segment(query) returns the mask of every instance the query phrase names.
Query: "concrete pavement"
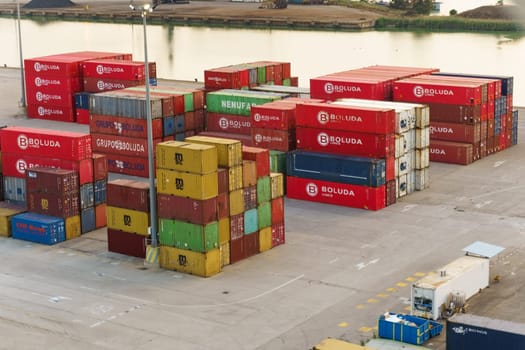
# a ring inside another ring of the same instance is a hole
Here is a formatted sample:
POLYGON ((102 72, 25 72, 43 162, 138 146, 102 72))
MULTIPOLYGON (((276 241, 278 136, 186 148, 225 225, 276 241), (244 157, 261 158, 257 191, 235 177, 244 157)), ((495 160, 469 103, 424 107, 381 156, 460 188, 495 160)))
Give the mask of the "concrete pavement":
MULTIPOLYGON (((159 269, 147 269, 142 260, 107 252, 105 230, 99 230, 54 246, 43 246, 13 239, 0 238, 0 349, 151 349, 308 349, 326 337, 342 338, 357 343, 373 338, 377 317, 386 311, 407 312, 410 282, 462 255, 461 249, 474 241, 480 240, 505 247, 505 251, 492 261, 492 273, 500 279, 470 301, 470 312, 525 323, 519 290, 525 283, 525 178, 525 145, 520 144, 467 166, 431 163, 431 188, 407 196, 396 204, 375 212, 286 199, 286 244, 225 268, 219 275, 206 279, 159 269)), ((0 124, 66 129, 88 132, 88 126, 31 120, 20 115, 17 102, 20 98, 20 71, 13 69, 0 69, 0 124)), ((441 336, 424 345, 432 349, 446 349, 441 336)), ((520 133, 525 132, 525 123, 520 121, 520 133)))

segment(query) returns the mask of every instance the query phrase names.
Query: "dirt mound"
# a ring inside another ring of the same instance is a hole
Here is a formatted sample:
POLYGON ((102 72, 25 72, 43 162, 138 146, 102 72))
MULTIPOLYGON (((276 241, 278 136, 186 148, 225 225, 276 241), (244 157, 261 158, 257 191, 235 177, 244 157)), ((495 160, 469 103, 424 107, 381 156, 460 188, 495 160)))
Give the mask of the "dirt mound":
POLYGON ((69 0, 33 0, 23 6, 23 8, 43 9, 44 8, 58 8, 76 6, 76 4, 69 0))
POLYGON ((458 16, 466 18, 481 19, 489 19, 512 20, 515 18, 515 14, 516 6, 505 5, 503 6, 484 6, 460 13, 458 16))

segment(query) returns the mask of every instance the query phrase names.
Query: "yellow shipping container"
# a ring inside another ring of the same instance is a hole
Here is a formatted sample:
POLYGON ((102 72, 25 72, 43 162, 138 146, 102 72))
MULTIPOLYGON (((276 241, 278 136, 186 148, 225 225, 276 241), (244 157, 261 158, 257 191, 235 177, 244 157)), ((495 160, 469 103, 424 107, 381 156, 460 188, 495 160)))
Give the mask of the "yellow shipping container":
POLYGON ((230 246, 229 242, 227 242, 220 245, 221 261, 221 268, 225 266, 230 264, 230 246))
POLYGON ((230 241, 230 221, 229 217, 225 217, 227 218, 223 218, 218 221, 219 239, 219 243, 221 244, 226 243, 230 241))
POLYGON ((326 338, 320 343, 313 347, 313 350, 371 350, 370 348, 350 343, 340 340, 330 338, 326 338))
POLYGON ((270 173, 271 196, 271 199, 273 199, 284 196, 284 177, 282 173, 270 173))
POLYGON ((240 141, 236 140, 216 137, 203 136, 195 135, 197 136, 192 136, 185 139, 186 142, 196 143, 216 146, 218 155, 218 165, 221 167, 227 167, 227 168, 238 165, 242 165, 242 145, 240 141))
POLYGON ((81 236, 81 220, 79 215, 69 217, 65 219, 65 224, 66 240, 71 240, 69 239, 77 238, 81 236))
POLYGON ((0 236, 5 237, 11 237, 11 217, 18 214, 25 212, 27 210, 20 208, 0 208, 0 236))
POLYGON ((240 190, 236 190, 229 193, 229 197, 230 215, 231 216, 243 213, 245 209, 244 206, 244 202, 243 189, 238 189, 240 190))
POLYGON ((149 213, 128 209, 110 206, 106 206, 107 218, 107 228, 114 229, 130 233, 135 233, 141 235, 148 236, 148 229, 150 225, 150 218, 149 213))
POLYGON ((266 227, 259 230, 259 252, 263 252, 271 249, 272 247, 272 227, 270 226, 271 227, 266 227))
POLYGON ((177 171, 175 170, 157 169, 157 191, 160 193, 175 195, 200 200, 209 199, 218 196, 218 173, 216 172, 202 175, 198 174, 177 171))
POLYGON ((247 187, 256 185, 257 183, 257 170, 256 161, 247 160, 243 160, 243 187, 247 187))
POLYGON ((208 145, 176 141, 168 141, 157 144, 156 149, 156 164, 158 168, 204 174, 215 172, 218 170, 218 161, 217 150, 216 146, 208 145))
POLYGON ((237 165, 239 166, 234 166, 229 168, 228 171, 229 191, 233 191, 236 190, 243 188, 243 165, 237 165))
POLYGON ((160 246, 159 264, 161 268, 187 273, 203 277, 213 276, 221 271, 221 253, 219 248, 211 250, 206 253, 203 253, 166 246, 160 246))

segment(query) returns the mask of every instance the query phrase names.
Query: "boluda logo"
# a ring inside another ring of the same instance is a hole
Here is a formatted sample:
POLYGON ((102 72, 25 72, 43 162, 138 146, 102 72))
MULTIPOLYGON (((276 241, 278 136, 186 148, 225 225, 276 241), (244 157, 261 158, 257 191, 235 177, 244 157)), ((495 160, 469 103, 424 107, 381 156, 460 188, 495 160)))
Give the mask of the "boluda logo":
POLYGON ((430 148, 430 154, 445 155, 446 155, 446 154, 445 150, 436 148, 430 148))
POLYGON ((261 134, 256 134, 255 137, 254 136, 256 142, 258 143, 262 142, 263 138, 261 134))
POLYGON ((123 73, 124 71, 124 69, 119 67, 109 67, 101 65, 97 65, 96 67, 96 71, 99 75, 115 73, 123 73))
POLYGON ((357 86, 352 86, 336 85, 332 83, 328 82, 329 83, 325 83, 324 88, 325 93, 329 94, 336 93, 350 93, 361 92, 361 88, 357 86))
POLYGON ((361 139, 354 138, 350 137, 344 137, 330 136, 323 132, 318 134, 317 138, 318 144, 324 147, 328 146, 329 144, 338 145, 363 145, 361 139))
POLYGON ((56 148, 60 148, 61 146, 60 142, 55 140, 44 139, 36 138, 30 138, 23 134, 20 134, 17 138, 17 143, 20 149, 25 150, 29 148, 29 147, 34 148, 49 147, 56 148))
POLYGON ((329 122, 330 118, 330 114, 324 111, 320 111, 317 115, 317 119, 320 124, 324 125, 329 122))
POLYGON ((141 144, 128 142, 119 140, 115 140, 97 139, 96 142, 97 147, 110 148, 122 151, 141 152, 141 153, 145 152, 145 147, 141 144))
POLYGON ((228 126, 229 122, 226 118, 222 117, 223 118, 220 118, 218 122, 219 122, 219 127, 222 129, 228 129, 228 126))
POLYGON ((59 70, 59 66, 55 64, 44 64, 37 62, 35 62, 33 66, 35 71, 38 72, 42 71, 55 70, 59 70))
POLYGON ((430 126, 430 132, 431 134, 436 133, 444 133, 453 134, 454 132, 451 128, 445 127, 440 127, 430 126))
POLYGON ((308 183, 306 186, 306 191, 307 195, 311 197, 315 197, 317 196, 319 191, 318 190, 318 186, 314 183, 308 183))
POLYGON ((332 186, 322 186, 321 189, 323 195, 331 195, 350 196, 355 197, 355 194, 353 190, 332 186))
POLYGON ((21 174, 25 174, 25 172, 28 167, 26 160, 20 159, 16 161, 16 170, 21 174))
POLYGON ((255 113, 254 118, 255 121, 258 122, 261 120, 261 115, 259 113, 255 113))
POLYGON ((419 97, 420 98, 426 96, 431 96, 429 97, 438 96, 454 96, 453 90, 445 89, 424 88, 421 86, 415 86, 413 89, 413 93, 415 97, 419 97))
POLYGON ((105 82, 100 80, 100 81, 97 82, 97 87, 100 91, 109 90, 119 89, 123 89, 125 88, 124 84, 119 83, 115 83, 105 82))
POLYGON ((104 67, 101 65, 97 65, 96 68, 96 72, 101 75, 104 74, 104 67))

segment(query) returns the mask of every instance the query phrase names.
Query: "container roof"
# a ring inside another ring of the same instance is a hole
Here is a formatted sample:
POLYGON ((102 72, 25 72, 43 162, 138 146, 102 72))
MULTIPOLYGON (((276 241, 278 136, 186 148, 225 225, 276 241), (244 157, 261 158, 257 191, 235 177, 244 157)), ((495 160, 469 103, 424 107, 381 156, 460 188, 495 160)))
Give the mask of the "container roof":
POLYGON ((480 241, 477 241, 462 249, 468 255, 476 255, 481 257, 490 258, 498 254, 505 249, 505 248, 480 241))

